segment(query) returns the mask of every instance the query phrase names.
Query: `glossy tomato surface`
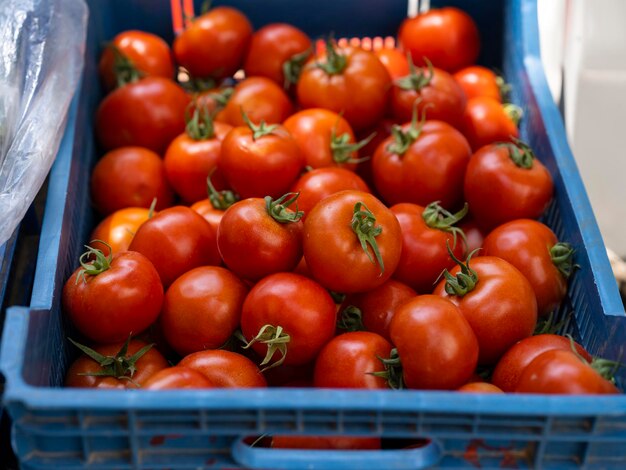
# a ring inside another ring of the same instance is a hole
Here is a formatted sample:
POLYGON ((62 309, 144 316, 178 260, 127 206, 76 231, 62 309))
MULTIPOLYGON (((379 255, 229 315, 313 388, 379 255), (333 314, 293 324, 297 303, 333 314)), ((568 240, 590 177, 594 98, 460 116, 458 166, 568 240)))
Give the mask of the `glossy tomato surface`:
POLYGON ((89 239, 93 246, 99 249, 107 256, 112 249, 112 253, 118 253, 127 250, 137 230, 150 216, 150 210, 145 208, 131 207, 116 211, 108 216, 98 224, 92 233, 89 239), (105 243, 101 243, 95 240, 99 240, 105 243))
POLYGON ((248 358, 240 354, 222 349, 215 350, 206 350, 193 353, 185 357, 180 361, 179 365, 191 368, 203 374, 218 388, 260 388, 267 387, 267 382, 257 366, 248 358))
POLYGON ((159 390, 182 389, 200 389, 213 388, 212 383, 201 373, 187 367, 175 366, 160 370, 149 378, 144 384, 142 388, 146 390, 159 390))
POLYGON ((506 142, 518 137, 519 133, 517 125, 513 118, 507 112, 505 106, 498 101, 490 97, 476 97, 468 101, 462 116, 460 129, 468 140, 473 150, 476 151, 486 145, 498 142, 506 142))

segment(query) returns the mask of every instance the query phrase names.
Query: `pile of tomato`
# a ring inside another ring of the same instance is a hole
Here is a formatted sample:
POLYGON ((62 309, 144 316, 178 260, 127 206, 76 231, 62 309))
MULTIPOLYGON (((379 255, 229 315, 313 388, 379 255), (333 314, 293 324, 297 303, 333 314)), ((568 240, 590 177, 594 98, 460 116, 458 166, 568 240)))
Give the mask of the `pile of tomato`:
POLYGON ((83 352, 67 371, 66 386, 149 389, 286 386, 335 388, 453 390, 490 393, 619 393, 610 376, 616 364, 594 358, 569 337, 534 332, 564 301, 569 277, 575 275, 574 250, 538 220, 554 197, 553 178, 530 147, 518 138, 519 108, 506 102, 506 86, 495 73, 475 64, 480 48, 478 29, 469 15, 455 8, 436 9, 403 22, 398 31, 399 47, 364 47, 347 40, 313 41, 293 25, 272 23, 256 31, 241 11, 219 6, 195 18, 170 46, 149 32, 123 31, 104 49, 99 70, 106 94, 96 113, 96 133, 103 155, 94 167, 90 184, 93 205, 102 218, 78 267, 63 287, 63 310, 77 328, 72 342, 83 352))

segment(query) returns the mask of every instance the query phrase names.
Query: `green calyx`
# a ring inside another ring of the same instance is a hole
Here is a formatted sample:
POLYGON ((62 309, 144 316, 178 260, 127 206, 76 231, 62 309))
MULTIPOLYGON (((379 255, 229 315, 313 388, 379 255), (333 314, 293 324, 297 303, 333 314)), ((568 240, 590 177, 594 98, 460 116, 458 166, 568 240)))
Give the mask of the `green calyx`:
POLYGON ((384 272, 384 263, 377 244, 376 237, 382 233, 382 227, 376 225, 376 219, 373 213, 361 202, 357 202, 354 207, 354 211, 351 225, 354 232, 357 236, 363 250, 374 265, 377 261, 383 274, 384 272), (369 251, 369 246, 374 253, 376 260, 374 259, 369 251))
POLYGON ((114 56, 114 74, 116 78, 117 88, 135 82, 144 77, 144 73, 137 69, 132 61, 120 51, 118 47, 111 42, 107 47, 111 50, 114 56))
POLYGON ((98 371, 78 374, 78 375, 104 377, 113 377, 119 380, 127 380, 133 383, 132 378, 136 371, 136 362, 143 356, 155 345, 153 344, 148 344, 129 357, 127 354, 132 334, 128 338, 120 350, 113 356, 105 356, 88 347, 76 342, 70 338, 67 339, 85 354, 98 363, 102 369, 98 371))
POLYGON ((564 335, 569 339, 571 350, 581 361, 594 369, 602 377, 612 383, 615 383, 615 375, 618 369, 624 365, 621 362, 597 357, 593 357, 591 363, 584 358, 579 352, 576 346, 577 345, 570 334, 564 335))
POLYGON ((524 114, 522 108, 512 103, 507 103, 503 105, 503 109, 505 113, 509 118, 514 123, 517 128, 524 114))
POLYGON ((200 107, 195 106, 195 102, 190 105, 194 107, 193 113, 191 117, 187 116, 186 119, 186 134, 192 139, 198 141, 211 139, 215 137, 213 119, 206 106, 200 107))
POLYGON ((463 208, 458 212, 453 214, 439 205, 439 200, 428 205, 424 210, 422 214, 422 218, 428 227, 450 233, 453 235, 453 249, 456 248, 457 236, 461 237, 467 247, 467 240, 463 230, 455 225, 467 215, 469 207, 467 203, 465 203, 463 208))
POLYGON ((266 209, 268 214, 276 221, 283 224, 298 222, 303 216, 305 212, 298 210, 297 199, 301 193, 287 193, 276 200, 268 196, 265 197, 266 209), (295 212, 287 209, 289 206, 295 203, 295 212))
POLYGON ((400 78, 395 81, 395 85, 404 90, 410 90, 419 91, 430 84, 434 75, 434 69, 432 63, 424 56, 424 60, 427 66, 426 69, 422 68, 416 68, 410 55, 411 54, 407 54, 410 72, 407 76, 400 78))
POLYGON ((234 92, 234 88, 232 87, 221 88, 218 92, 209 93, 207 96, 213 100, 214 100, 217 105, 216 111, 223 109, 227 104, 234 92))
POLYGON ((386 380, 389 387, 394 390, 401 390, 405 388, 403 377, 402 365, 396 347, 390 351, 390 358, 385 358, 377 357, 382 363, 385 370, 383 371, 373 372, 369 373, 374 376, 383 378, 386 380))
POLYGON ((195 77, 189 76, 187 80, 180 83, 181 86, 186 90, 193 93, 200 93, 215 88, 217 84, 215 79, 210 77, 195 77))
POLYGON ((460 267, 461 271, 454 276, 446 269, 442 272, 446 280, 445 287, 445 291, 450 295, 454 295, 462 297, 474 290, 479 280, 478 275, 470 266, 470 261, 472 257, 479 249, 474 250, 470 252, 465 262, 465 263, 458 259, 454 254, 448 243, 446 242, 448 252, 453 261, 460 267))
POLYGON ((570 278, 576 266, 573 262, 573 256, 575 252, 571 244, 564 242, 559 242, 550 248, 550 255, 553 263, 566 280, 570 278))
POLYGON ((502 102, 504 102, 508 101, 509 96, 512 89, 512 86, 508 83, 505 80, 502 76, 498 74, 496 78, 496 85, 498 86, 500 97, 502 102))
POLYGON ((361 310, 357 306, 350 305, 342 310, 338 318, 336 326, 337 328, 348 332, 365 331, 365 327, 362 320, 362 314, 361 310))
POLYGON ((358 159, 352 158, 352 154, 358 151, 369 143, 373 139, 377 132, 374 132, 364 139, 358 142, 349 142, 352 138, 347 132, 338 136, 336 134, 336 125, 331 132, 331 141, 330 146, 333 158, 334 161, 338 164, 357 164, 368 160, 368 158, 362 158, 358 159))
POLYGON ((255 125, 250 119, 246 113, 244 112, 242 107, 241 111, 243 119, 246 124, 250 129, 253 133, 253 140, 257 141, 256 140, 262 137, 270 134, 279 127, 277 124, 267 125, 266 121, 261 121, 259 125, 255 125))
POLYGON ((207 178, 207 186, 208 198, 210 202, 214 209, 219 210, 225 211, 227 209, 239 200, 238 196, 232 191, 228 190, 217 191, 212 183, 211 178, 215 170, 213 170, 207 178))
POLYGON ((254 338, 242 348, 247 349, 258 342, 268 345, 266 356, 260 364, 262 366, 269 364, 277 351, 280 355, 279 360, 264 368, 260 371, 262 372, 281 365, 285 360, 287 353, 287 348, 290 341, 290 336, 285 332, 281 326, 276 326, 267 324, 262 327, 254 338))
POLYGON ((509 156, 516 166, 523 169, 530 169, 533 167, 533 163, 535 156, 533 151, 527 144, 520 140, 514 138, 512 142, 506 142, 498 144, 500 146, 506 147, 509 153, 509 156))
POLYGON ((105 255, 101 250, 92 247, 88 245, 85 245, 88 251, 84 252, 79 258, 79 262, 82 268, 78 273, 76 279, 76 284, 81 280, 86 283, 86 276, 96 276, 109 269, 112 261, 112 249, 109 244, 101 240, 91 240, 92 244, 96 242, 104 244, 109 250, 109 254, 105 255), (87 261, 92 257, 94 258, 90 261, 87 261))
POLYGON ((283 86, 285 90, 289 89, 293 85, 297 83, 303 68, 312 53, 312 47, 302 52, 295 54, 289 59, 283 63, 282 67, 284 78, 284 82, 283 86))
POLYGON ((334 75, 341 74, 347 66, 347 58, 338 52, 332 38, 328 38, 326 41, 326 58, 325 62, 317 62, 316 67, 320 68, 329 75, 334 75))
POLYGON ((418 98, 414 103, 413 107, 412 118, 409 128, 404 131, 402 126, 397 124, 393 125, 391 129, 391 134, 394 140, 387 147, 387 151, 393 154, 400 156, 404 155, 413 143, 420 137, 423 126, 426 120, 426 110, 428 109, 429 105, 423 107, 421 116, 418 122, 418 112, 417 112, 420 99, 418 98))

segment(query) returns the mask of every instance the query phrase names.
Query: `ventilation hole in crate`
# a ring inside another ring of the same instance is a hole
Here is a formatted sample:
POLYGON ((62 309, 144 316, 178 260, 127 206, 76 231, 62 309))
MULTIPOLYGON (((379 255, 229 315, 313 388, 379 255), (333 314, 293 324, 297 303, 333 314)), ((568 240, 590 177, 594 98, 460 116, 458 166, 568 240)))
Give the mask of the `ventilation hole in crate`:
POLYGON ((586 451, 586 445, 584 442, 568 441, 550 441, 546 443, 542 453, 535 462, 536 468, 580 468, 586 451))
POLYGON ((439 463, 440 467, 485 468, 530 468, 532 460, 536 447, 536 443, 525 440, 519 442, 512 439, 487 439, 480 437, 472 439, 439 439, 445 449, 443 457, 439 463))

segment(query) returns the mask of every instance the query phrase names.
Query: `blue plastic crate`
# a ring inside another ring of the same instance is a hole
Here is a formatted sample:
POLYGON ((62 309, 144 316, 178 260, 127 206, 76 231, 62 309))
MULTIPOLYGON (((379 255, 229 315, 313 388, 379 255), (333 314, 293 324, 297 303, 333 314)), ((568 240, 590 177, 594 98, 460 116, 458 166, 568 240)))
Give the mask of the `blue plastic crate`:
MULTIPOLYGON (((429 466, 499 468, 510 465, 519 468, 626 468, 626 396, 585 397, 505 395, 501 396, 412 391, 344 391, 296 389, 169 391, 164 392, 71 390, 59 388, 73 351, 69 350, 60 304, 61 287, 73 268, 93 221, 86 182, 96 156, 93 140, 93 112, 99 98, 96 61, 101 42, 126 28, 146 29, 171 38, 171 22, 166 2, 107 0, 92 0, 86 66, 80 99, 72 107, 65 141, 52 172, 40 246, 36 277, 30 308, 10 308, 5 327, 0 367, 7 380, 5 402, 13 419, 13 445, 23 469, 55 469, 278 468, 419 468, 429 466), (390 440, 428 438, 432 443, 419 449, 364 452, 286 451, 251 448, 241 442, 242 436, 273 434, 379 435, 390 440)), ((575 245, 579 269, 572 279, 567 300, 559 313, 564 317, 573 311, 563 329, 576 337, 591 353, 621 359, 626 338, 626 317, 591 208, 566 139, 560 116, 549 93, 539 57, 536 4, 533 0, 431 2, 460 5, 478 20, 483 40, 482 64, 499 67, 513 86, 513 101, 523 105, 525 116, 520 132, 553 174, 557 197, 544 218, 561 239, 575 245)), ((392 36, 407 10, 405 0, 320 0, 313 2, 286 0, 235 0, 228 2, 242 9, 257 27, 270 21, 290 21, 315 36, 332 30, 336 36, 392 36)))

